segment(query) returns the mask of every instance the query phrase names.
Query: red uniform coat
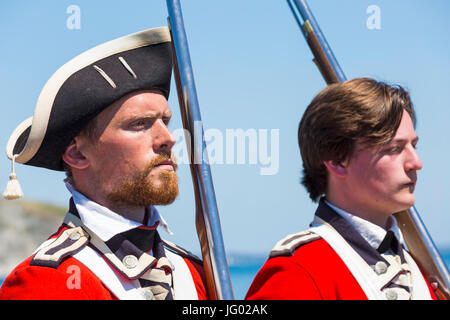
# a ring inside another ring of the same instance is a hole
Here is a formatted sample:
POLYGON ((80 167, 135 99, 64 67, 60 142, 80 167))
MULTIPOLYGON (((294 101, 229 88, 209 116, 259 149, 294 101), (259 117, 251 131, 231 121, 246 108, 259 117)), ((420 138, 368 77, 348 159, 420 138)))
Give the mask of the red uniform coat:
MULTIPOLYGON (((303 243, 299 242, 299 246, 290 251, 268 259, 256 276, 247 293, 246 299, 255 300, 367 300, 367 296, 345 263, 330 245, 322 238, 317 236, 303 243)), ((354 248, 369 265, 373 265, 384 258, 374 249, 342 218, 321 201, 316 214, 340 232, 342 237, 354 248)), ((427 282, 432 299, 437 298, 427 282)))
MULTIPOLYGON (((75 252, 71 252, 67 255, 63 255, 58 261, 52 261, 46 264, 34 260, 36 253, 17 266, 8 276, 3 283, 0 289, 0 299, 47 299, 56 300, 65 299, 76 300, 81 299, 104 300, 118 299, 93 272, 82 263, 72 256, 75 252)), ((176 255, 180 255, 186 264, 192 277, 198 298, 202 300, 207 299, 207 295, 202 266, 198 260, 181 252, 176 255)), ((129 235, 134 231, 129 231, 118 236, 110 246, 115 245, 120 252, 131 249, 137 251, 136 247, 132 246, 124 236, 129 235)), ((68 226, 63 224, 55 235, 49 239, 57 238, 65 231, 69 229, 68 226)), ((69 244, 71 240, 67 239, 62 245, 51 250, 56 251, 69 244)), ((76 210, 71 204, 72 213, 76 210)), ((140 232, 147 232, 144 230, 137 230, 140 232)), ((115 267, 107 261, 110 266, 115 267)), ((126 280, 125 276, 121 281, 126 280)), ((88 246, 92 246, 89 242, 88 246)))
MULTIPOLYGON (((56 269, 38 266, 30 266, 31 256, 16 267, 4 281, 0 290, 0 300, 114 300, 118 299, 103 284, 95 274, 74 258, 68 258, 56 269), (78 284, 76 278, 81 280, 78 284), (79 278, 77 273, 80 270, 79 278), (77 265, 79 269, 74 268, 77 265)), ((203 279, 203 271, 201 266, 186 259, 185 260, 190 270, 196 287, 199 300, 208 300, 203 279)))
POLYGON ((294 255, 290 256, 283 256, 271 258, 266 262, 255 278, 247 294, 245 299, 256 300, 276 299, 283 300, 314 300, 321 299, 328 300, 351 299, 366 299, 366 296, 346 266, 340 258, 323 238, 302 246, 295 251, 294 255))

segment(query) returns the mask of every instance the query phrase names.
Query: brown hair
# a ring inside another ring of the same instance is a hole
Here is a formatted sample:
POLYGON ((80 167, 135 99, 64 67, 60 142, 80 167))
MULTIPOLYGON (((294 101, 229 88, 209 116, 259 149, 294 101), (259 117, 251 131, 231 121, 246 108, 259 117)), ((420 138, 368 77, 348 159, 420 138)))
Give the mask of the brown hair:
POLYGON ((324 161, 333 160, 340 162, 350 159, 354 151, 356 142, 360 142, 368 148, 380 146, 390 141, 399 127, 404 109, 410 115, 414 126, 416 122, 414 109, 408 92, 399 85, 391 85, 368 78, 358 78, 352 80, 330 85, 319 93, 308 106, 300 122, 298 133, 298 139, 303 165, 303 176, 301 182, 306 188, 312 200, 316 201, 326 192, 328 175, 324 161))

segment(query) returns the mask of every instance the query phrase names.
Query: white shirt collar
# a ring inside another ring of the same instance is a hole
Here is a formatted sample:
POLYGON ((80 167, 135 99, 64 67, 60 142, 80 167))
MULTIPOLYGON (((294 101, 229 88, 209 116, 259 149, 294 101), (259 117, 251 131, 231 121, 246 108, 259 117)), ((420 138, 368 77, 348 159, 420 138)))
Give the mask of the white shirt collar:
MULTIPOLYGON (((88 228, 92 230, 105 242, 115 235, 140 226, 143 224, 126 218, 95 202, 86 197, 75 189, 72 185, 66 182, 67 189, 71 192, 73 200, 78 211, 81 220, 88 228)), ((159 221, 159 226, 163 228, 168 233, 172 235, 167 223, 154 206, 150 206, 150 215, 148 223, 148 226, 152 226, 159 221)))
POLYGON ((360 234, 374 249, 378 248, 386 235, 387 231, 391 230, 395 235, 398 241, 403 245, 404 241, 402 234, 399 228, 396 220, 394 216, 390 215, 388 219, 387 226, 390 226, 388 230, 381 227, 366 220, 352 214, 331 204, 325 200, 326 204, 334 210, 355 228, 360 234))

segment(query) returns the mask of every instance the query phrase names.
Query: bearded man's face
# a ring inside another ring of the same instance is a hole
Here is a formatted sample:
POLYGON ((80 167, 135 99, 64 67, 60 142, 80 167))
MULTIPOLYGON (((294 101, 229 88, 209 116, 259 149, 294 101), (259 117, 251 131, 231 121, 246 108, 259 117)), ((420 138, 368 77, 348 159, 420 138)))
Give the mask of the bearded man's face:
POLYGON ((178 194, 178 179, 175 171, 177 167, 175 160, 171 155, 171 150, 175 142, 175 137, 168 128, 168 124, 172 115, 171 111, 164 96, 156 91, 141 91, 127 95, 102 111, 94 120, 95 124, 91 137, 83 137, 92 141, 79 144, 82 152, 89 160, 89 168, 96 194, 117 205, 145 206, 154 205, 164 205, 172 203, 178 194))

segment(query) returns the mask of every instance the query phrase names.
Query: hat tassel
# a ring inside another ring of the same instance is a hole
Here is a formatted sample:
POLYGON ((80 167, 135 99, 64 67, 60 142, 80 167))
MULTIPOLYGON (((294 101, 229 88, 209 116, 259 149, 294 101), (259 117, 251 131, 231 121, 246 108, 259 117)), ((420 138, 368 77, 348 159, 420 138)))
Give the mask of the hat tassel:
POLYGON ((10 175, 9 176, 9 180, 7 184, 6 188, 3 194, 4 199, 12 200, 17 199, 23 197, 23 193, 19 182, 17 179, 17 175, 15 173, 15 167, 14 169, 16 155, 15 154, 12 158, 12 171, 10 175))

